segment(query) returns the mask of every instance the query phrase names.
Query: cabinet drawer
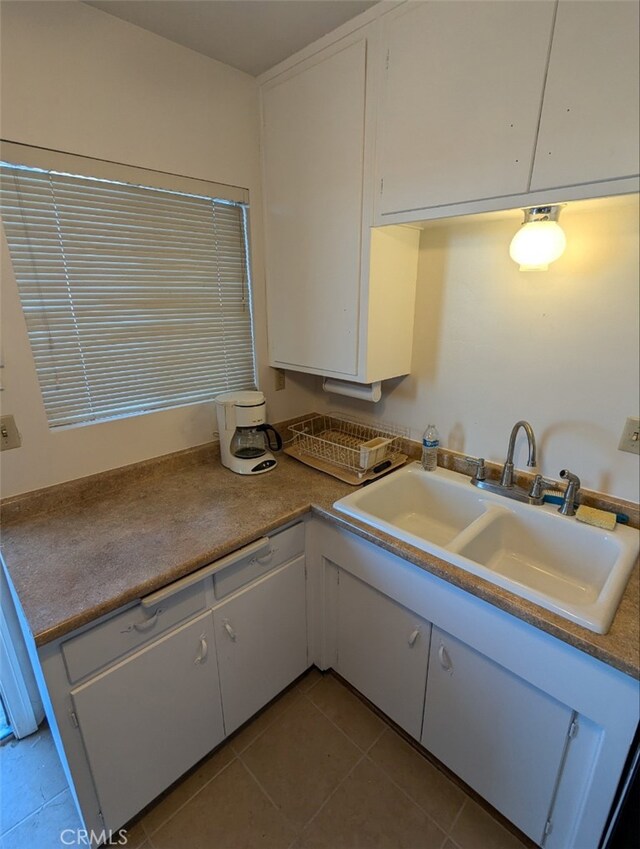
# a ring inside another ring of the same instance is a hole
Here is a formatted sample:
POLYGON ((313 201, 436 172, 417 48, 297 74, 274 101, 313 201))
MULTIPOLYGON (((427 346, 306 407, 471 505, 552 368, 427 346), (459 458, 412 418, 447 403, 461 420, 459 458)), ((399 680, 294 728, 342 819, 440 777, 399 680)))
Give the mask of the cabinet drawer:
POLYGON ((204 581, 200 581, 159 602, 156 606, 146 609, 140 603, 63 643, 61 647, 69 679, 72 683, 99 669, 161 634, 167 629, 204 609, 206 602, 204 581))
POLYGON ((269 571, 304 553, 304 524, 300 523, 270 537, 269 549, 262 556, 250 555, 234 564, 214 574, 214 591, 216 599, 222 599, 234 591, 265 574, 269 571))

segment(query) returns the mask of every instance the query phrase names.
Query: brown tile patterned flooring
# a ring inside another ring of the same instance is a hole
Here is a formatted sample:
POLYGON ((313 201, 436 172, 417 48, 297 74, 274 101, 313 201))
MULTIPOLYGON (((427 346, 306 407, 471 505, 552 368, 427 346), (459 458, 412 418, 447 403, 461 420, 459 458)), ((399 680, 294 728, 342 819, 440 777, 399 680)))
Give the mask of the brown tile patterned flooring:
MULTIPOLYGON (((335 676, 312 670, 203 761, 128 826, 128 849, 403 849, 522 849, 534 845, 509 830, 400 736, 335 676)), ((47 728, 30 738, 0 750, 2 805, 0 849, 61 849, 60 830, 78 827, 77 817, 47 728)))

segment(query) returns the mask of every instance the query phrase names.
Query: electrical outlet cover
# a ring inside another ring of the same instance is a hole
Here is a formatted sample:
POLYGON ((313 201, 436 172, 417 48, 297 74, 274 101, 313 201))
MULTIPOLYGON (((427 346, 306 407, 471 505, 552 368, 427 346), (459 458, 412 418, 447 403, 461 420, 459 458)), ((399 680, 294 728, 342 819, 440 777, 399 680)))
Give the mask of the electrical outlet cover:
POLYGON ((626 421, 622 435, 618 447, 619 450, 631 453, 640 454, 640 418, 636 417, 629 417, 626 421))

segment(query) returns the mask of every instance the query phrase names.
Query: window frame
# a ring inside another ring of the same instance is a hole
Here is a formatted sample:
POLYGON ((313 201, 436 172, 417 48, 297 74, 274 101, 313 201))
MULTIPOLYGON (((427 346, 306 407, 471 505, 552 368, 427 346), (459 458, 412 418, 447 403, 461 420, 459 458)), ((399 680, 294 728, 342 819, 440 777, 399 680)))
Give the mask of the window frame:
MULTIPOLYGON (((247 302, 253 383, 254 389, 258 379, 258 368, 256 347, 250 243, 249 192, 246 188, 213 182, 196 178, 58 151, 0 140, 0 160, 9 165, 67 176, 127 185, 143 189, 147 188, 214 201, 226 202, 240 206, 242 217, 246 296, 247 302)), ((130 411, 102 414, 96 417, 65 423, 53 423, 46 406, 44 410, 49 432, 57 432, 73 428, 107 423, 121 419, 130 418, 186 407, 211 403, 218 392, 214 392, 210 398, 192 400, 130 411)), ((40 376, 36 367, 37 381, 42 393, 40 376)))

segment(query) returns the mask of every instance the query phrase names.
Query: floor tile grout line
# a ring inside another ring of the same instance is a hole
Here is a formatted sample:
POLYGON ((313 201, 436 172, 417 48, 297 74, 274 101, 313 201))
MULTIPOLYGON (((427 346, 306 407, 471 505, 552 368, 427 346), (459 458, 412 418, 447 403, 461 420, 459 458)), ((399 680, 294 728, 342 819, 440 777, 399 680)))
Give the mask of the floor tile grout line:
POLYGON ((447 830, 439 823, 435 819, 432 814, 431 814, 419 803, 389 774, 385 768, 371 758, 368 753, 364 756, 372 765, 381 771, 384 775, 394 786, 397 789, 432 822, 434 823, 437 828, 443 832, 445 839, 448 835, 447 830))
MULTIPOLYGON (((306 694, 296 689, 294 689, 287 692, 297 692, 297 698, 293 700, 291 704, 287 706, 261 731, 241 750, 234 748, 233 739, 229 740, 229 744, 236 755, 238 757, 257 741, 259 739, 283 716, 301 699, 306 697, 306 694)), ((277 704, 280 699, 275 699, 271 705, 266 709, 269 710, 277 704)), ((259 717, 255 717, 247 724, 247 728, 255 720, 259 717)))
POLYGON ((374 745, 382 734, 386 729, 386 725, 370 746, 366 748, 358 743, 341 727, 313 701, 309 697, 308 700, 312 706, 318 710, 328 721, 362 753, 366 754, 370 748, 374 745))
POLYGON ((299 684, 296 688, 301 694, 305 695, 317 686, 321 681, 325 680, 325 678, 329 677, 319 670, 320 677, 315 681, 305 690, 300 689, 299 684))
MULTIPOLYGON (((0 839, 3 839, 20 826, 36 815, 42 812, 42 810, 59 797, 68 792, 71 799, 71 794, 68 786, 67 786, 38 807, 34 809, 28 814, 8 829, 0 833, 0 839)), ((74 806, 74 812, 75 810, 75 804, 74 806)))
POLYGON ((380 732, 368 747, 365 751, 365 755, 369 756, 369 754, 375 746, 386 732, 389 727, 385 724, 380 732))
MULTIPOLYGON (((297 691, 298 697, 269 723, 245 748, 239 751, 233 747, 233 740, 229 740, 227 744, 233 754, 231 761, 225 765, 192 794, 170 815, 156 828, 152 831, 148 830, 144 823, 144 816, 141 820, 143 831, 148 840, 170 821, 212 781, 216 779, 220 774, 236 760, 240 761, 263 791, 271 803, 279 810, 271 798, 257 780, 243 759, 242 754, 255 742, 297 703, 307 693, 303 693, 295 687, 287 692, 297 691)), ((309 688, 310 690, 319 683, 320 679, 309 688)), ((276 699, 273 704, 277 703, 276 699)))
POLYGON ((455 849, 464 849, 464 847, 460 845, 457 841, 453 839, 450 834, 445 834, 444 839, 442 843, 441 849, 443 849, 447 844, 448 840, 455 849))
MULTIPOLYGON (((297 840, 300 835, 320 812, 325 805, 355 768, 366 756, 366 752, 347 735, 345 731, 341 728, 328 716, 308 697, 308 693, 316 687, 323 679, 318 679, 306 692, 300 693, 301 698, 295 701, 266 728, 255 740, 236 755, 264 794, 279 813, 298 831, 291 845, 297 840), (344 737, 355 746, 360 756, 354 765, 334 789, 313 816, 301 827, 290 820, 276 803, 246 762, 242 756, 257 740, 302 698, 306 700, 309 705, 321 715, 344 737)), ((383 727, 381 732, 371 745, 375 743, 386 729, 383 727)))
POLYGON ((240 755, 238 759, 263 794, 271 804, 273 807, 297 832, 293 842, 298 838, 304 828, 293 822, 284 812, 267 791, 261 782, 240 755))
MULTIPOLYGON (((446 836, 450 836, 450 834, 458 820, 469 798, 468 794, 452 782, 445 774, 438 770, 439 773, 457 789, 462 793, 463 798, 460 806, 452 821, 451 825, 447 828, 437 822, 432 814, 424 808, 422 804, 415 799, 397 782, 384 766, 373 759, 369 753, 373 747, 366 754, 372 762, 376 765, 395 786, 427 815, 440 829, 444 831, 446 836)), ((392 726, 388 725, 385 731, 388 730, 400 737, 392 726)), ((437 769, 428 759, 424 758, 427 763, 437 769)), ((420 756, 419 752, 416 753, 420 756)))
MULTIPOLYGON (((396 788, 431 821, 444 833, 443 846, 450 832, 443 826, 435 820, 435 818, 400 785, 394 779, 384 768, 370 757, 369 754, 375 745, 387 730, 389 730, 397 734, 389 723, 382 718, 378 717, 383 725, 382 729, 373 742, 365 749, 354 740, 339 726, 317 705, 310 699, 308 699, 312 705, 363 753, 363 757, 367 758, 373 765, 380 769, 387 778, 396 788)), ((453 821, 452 828, 459 816, 466 801, 465 797, 453 821)))
POLYGON ((301 830, 299 836, 309 827, 344 784, 355 770, 366 758, 366 754, 363 753, 359 759, 354 764, 322 803, 318 809, 305 824, 301 830))
POLYGON ((33 809, 8 829, 0 831, 0 838, 3 838, 34 816, 42 811, 44 807, 59 796, 63 795, 68 790, 68 786, 61 791, 57 793, 45 802, 33 809))
MULTIPOLYGON (((56 792, 43 802, 32 809, 16 823, 8 829, 5 830, 0 827, 0 838, 14 829, 18 825, 25 821, 35 814, 40 812, 47 804, 67 790, 69 790, 69 786, 65 777, 64 782, 64 787, 56 792)), ((36 747, 34 742, 32 748, 36 747)))
POLYGON ((216 779, 229 767, 233 764, 234 760, 239 760, 238 756, 234 754, 234 757, 209 779, 203 784, 178 807, 156 828, 152 831, 148 830, 144 821, 146 817, 144 816, 139 820, 141 824, 147 840, 151 840, 152 836, 154 835, 169 822, 188 804, 206 788, 210 783, 216 779))
MULTIPOLYGON (((458 812, 450 826, 447 833, 450 838, 457 823, 461 816, 464 809, 465 808, 470 797, 465 793, 465 795, 461 806, 458 812)), ((451 838, 453 842, 457 844, 458 843, 451 838)))
POLYGON ((156 849, 156 845, 152 838, 153 837, 147 836, 145 841, 144 841, 139 845, 144 848, 145 843, 148 843, 150 849, 156 849))
MULTIPOLYGON (((467 792, 461 787, 454 782, 440 769, 427 758, 424 757, 419 751, 412 748, 416 753, 437 770, 446 779, 462 792, 463 796, 462 802, 448 830, 443 826, 439 824, 429 812, 395 781, 391 775, 385 768, 369 757, 369 753, 382 736, 387 730, 403 739, 394 726, 387 720, 385 716, 371 710, 365 702, 359 699, 365 708, 367 709, 383 723, 383 729, 376 739, 365 751, 365 755, 377 766, 378 766, 397 788, 427 816, 445 833, 445 844, 447 838, 451 839, 457 849, 464 849, 464 847, 459 847, 458 843, 450 836, 468 801, 473 801, 467 792)), ((488 811, 487 811, 493 820, 507 832, 510 831, 488 811)), ((346 732, 339 728, 357 748, 362 748, 346 732)), ((328 720, 338 727, 319 707, 312 702, 328 720)), ((330 675, 328 675, 339 684, 341 684, 340 679, 330 675)), ((349 688, 345 687, 348 692, 351 692, 349 688)), ((320 682, 317 681, 315 686, 320 682)))

